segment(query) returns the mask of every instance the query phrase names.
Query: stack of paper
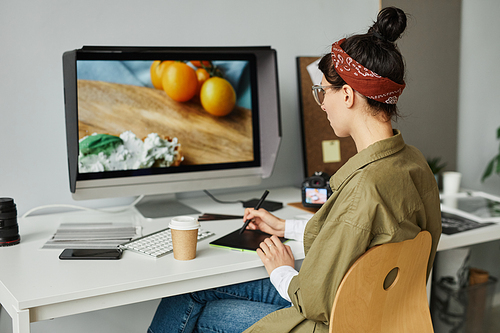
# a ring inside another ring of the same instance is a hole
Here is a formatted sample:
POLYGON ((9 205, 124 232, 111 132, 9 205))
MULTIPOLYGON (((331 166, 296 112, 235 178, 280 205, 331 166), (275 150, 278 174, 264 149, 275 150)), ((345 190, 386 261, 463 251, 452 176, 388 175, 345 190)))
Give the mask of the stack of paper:
POLYGON ((80 249, 93 248, 113 248, 132 239, 137 236, 135 226, 129 223, 62 223, 57 230, 53 237, 46 242, 42 249, 55 249, 76 248, 80 249))

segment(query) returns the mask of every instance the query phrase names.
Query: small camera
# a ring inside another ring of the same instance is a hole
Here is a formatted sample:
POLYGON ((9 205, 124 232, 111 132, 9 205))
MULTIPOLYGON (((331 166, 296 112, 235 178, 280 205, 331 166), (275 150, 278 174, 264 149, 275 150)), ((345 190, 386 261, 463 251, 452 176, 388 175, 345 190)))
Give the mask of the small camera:
POLYGON ((326 173, 322 172, 317 172, 312 176, 305 179, 302 184, 302 203, 304 207, 308 207, 319 208, 325 203, 332 193, 332 191, 329 182, 329 177, 326 173))

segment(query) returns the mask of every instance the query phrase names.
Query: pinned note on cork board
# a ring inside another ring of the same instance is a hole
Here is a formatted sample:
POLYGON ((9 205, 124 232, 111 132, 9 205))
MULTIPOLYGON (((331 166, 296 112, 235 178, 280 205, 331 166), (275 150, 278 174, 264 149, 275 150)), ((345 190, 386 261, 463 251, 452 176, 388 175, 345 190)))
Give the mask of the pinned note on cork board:
POLYGON ((303 149, 304 165, 304 178, 312 176, 316 172, 321 171, 326 173, 331 176, 351 157, 357 153, 354 142, 351 137, 343 138, 337 137, 331 127, 326 114, 315 101, 311 89, 312 85, 321 83, 322 74, 316 66, 319 61, 319 57, 297 57, 297 62, 299 95, 303 149))

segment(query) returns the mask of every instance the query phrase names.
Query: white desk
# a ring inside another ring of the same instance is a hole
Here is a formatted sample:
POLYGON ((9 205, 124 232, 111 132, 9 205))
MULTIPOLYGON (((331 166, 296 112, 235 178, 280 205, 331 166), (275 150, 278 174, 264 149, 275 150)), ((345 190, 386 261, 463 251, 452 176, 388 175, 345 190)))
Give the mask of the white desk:
MULTIPOLYGON (((115 261, 62 261, 57 258, 61 250, 40 249, 43 245, 54 233, 61 222, 103 221, 101 222, 132 221, 143 225, 145 234, 167 227, 168 219, 144 220, 134 209, 126 213, 110 214, 83 212, 35 216, 19 220, 21 243, 15 246, 0 248, 0 302, 12 318, 14 333, 30 333, 30 323, 42 320, 161 298, 167 296, 267 277, 267 273, 257 254, 210 247, 209 242, 242 226, 242 220, 234 220, 211 222, 202 222, 202 228, 217 234, 198 243, 197 258, 191 261, 183 262, 174 260, 172 254, 158 259, 152 259, 142 255, 125 251, 122 259, 115 261)), ((207 197, 202 197, 182 201, 202 212, 243 215, 243 210, 241 204, 222 205, 207 197)), ((268 200, 288 202, 300 202, 300 191, 295 188, 271 189, 268 200)), ((227 200, 259 198, 263 193, 258 191, 216 197, 227 200)), ((306 212, 285 205, 285 208, 277 212, 280 217, 291 218, 306 212)), ((289 241, 297 260, 303 259, 302 243, 289 241)))
POLYGON ((467 231, 452 235, 442 234, 438 246, 437 251, 449 250, 455 248, 464 247, 476 244, 483 243, 500 239, 500 224, 496 223, 496 224, 479 228, 477 229, 467 231))
POLYGON ((482 219, 478 217, 456 209, 454 199, 452 198, 467 198, 471 196, 467 193, 474 193, 473 197, 478 196, 487 198, 496 201, 500 201, 499 197, 481 192, 465 191, 451 197, 451 201, 449 196, 440 196, 443 200, 442 211, 447 213, 456 214, 475 221, 492 222, 498 222, 490 226, 486 226, 476 229, 451 235, 442 234, 438 247, 438 251, 448 250, 449 249, 473 245, 479 243, 483 243, 500 239, 500 218, 482 219))
MULTIPOLYGON (((185 262, 175 261, 172 254, 156 260, 131 252, 125 252, 122 259, 117 261, 62 261, 57 258, 61 250, 41 250, 42 246, 54 233, 60 223, 90 221, 113 222, 118 221, 133 222, 143 225, 145 234, 167 227, 168 219, 145 220, 135 210, 126 213, 112 214, 81 212, 35 216, 19 220, 21 243, 15 246, 0 248, 0 303, 13 318, 13 333, 26 333, 30 331, 30 323, 42 320, 161 298, 166 296, 267 277, 264 267, 256 254, 209 247, 208 242, 240 227, 241 220, 202 222, 202 228, 215 232, 216 236, 199 242, 196 260, 185 262)), ((438 251, 500 239, 500 224, 452 235, 442 235, 438 251)), ((281 201, 286 206, 275 214, 283 218, 293 218, 306 212, 286 205, 286 203, 300 201, 300 189, 290 187, 270 190, 268 200, 281 201)), ((241 204, 218 204, 206 196, 182 201, 204 213, 243 214, 241 204)), ((223 200, 229 200, 258 198, 263 194, 259 191, 216 196, 223 200)), ((302 243, 293 241, 289 243, 299 264, 303 256, 302 243)))

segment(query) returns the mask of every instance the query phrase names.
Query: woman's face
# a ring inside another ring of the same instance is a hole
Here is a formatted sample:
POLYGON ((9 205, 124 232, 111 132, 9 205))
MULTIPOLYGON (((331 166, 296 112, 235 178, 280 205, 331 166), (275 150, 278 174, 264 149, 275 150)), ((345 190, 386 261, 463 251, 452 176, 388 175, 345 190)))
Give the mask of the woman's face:
MULTIPOLYGON (((338 137, 346 137, 350 135, 350 118, 351 120, 350 110, 346 108, 344 101, 344 94, 341 87, 340 89, 327 88, 325 94, 324 100, 321 106, 322 110, 326 112, 330 125, 338 137)), ((322 80, 321 85, 326 86, 331 85, 323 76, 322 80)))

